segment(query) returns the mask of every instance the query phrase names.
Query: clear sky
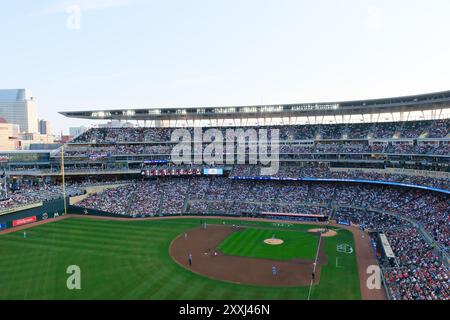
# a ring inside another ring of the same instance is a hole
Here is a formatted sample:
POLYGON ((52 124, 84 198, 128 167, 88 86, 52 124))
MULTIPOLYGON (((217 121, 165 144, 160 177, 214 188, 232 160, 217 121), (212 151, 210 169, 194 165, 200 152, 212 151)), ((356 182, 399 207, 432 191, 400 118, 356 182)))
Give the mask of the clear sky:
POLYGON ((214 106, 325 101, 406 95, 450 89, 450 1, 446 0, 327 0, 157 0, 19 0, 0 2, 0 88, 30 88, 39 101, 39 117, 51 120, 55 133, 87 122, 70 120, 58 115, 57 111, 102 108, 177 106, 214 106), (79 22, 73 10, 73 5, 81 9, 79 22))

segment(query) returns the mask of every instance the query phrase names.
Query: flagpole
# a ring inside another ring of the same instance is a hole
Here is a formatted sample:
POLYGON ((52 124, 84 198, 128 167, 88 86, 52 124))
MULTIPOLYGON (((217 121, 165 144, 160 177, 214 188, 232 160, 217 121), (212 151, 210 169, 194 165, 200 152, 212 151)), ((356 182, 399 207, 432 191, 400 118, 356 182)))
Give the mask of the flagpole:
POLYGON ((64 215, 68 214, 67 213, 66 193, 65 186, 65 177, 64 158, 64 143, 61 148, 61 167, 62 183, 62 187, 64 203, 64 215))
POLYGON ((4 179, 5 195, 6 200, 8 197, 7 183, 7 179, 6 170, 4 170, 4 179))

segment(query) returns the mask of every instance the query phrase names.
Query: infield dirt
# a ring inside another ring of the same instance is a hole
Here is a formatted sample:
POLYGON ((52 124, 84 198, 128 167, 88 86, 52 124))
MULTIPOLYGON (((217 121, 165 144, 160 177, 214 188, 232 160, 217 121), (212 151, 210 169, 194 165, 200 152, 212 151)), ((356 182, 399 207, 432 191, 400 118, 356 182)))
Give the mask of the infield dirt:
MULTIPOLYGON (((312 274, 314 260, 295 259, 289 260, 275 260, 246 257, 232 256, 225 255, 216 249, 222 241, 232 233, 240 230, 231 226, 209 225, 206 229, 199 227, 182 234, 172 241, 170 248, 170 255, 178 264, 196 273, 213 279, 242 284, 268 286, 301 286, 310 285, 312 274), (188 255, 192 254, 192 266, 189 266, 188 255), (277 268, 277 274, 273 276, 272 271, 273 266, 277 268)), ((324 239, 322 239, 319 251, 314 283, 316 284, 320 282, 320 270, 322 265, 326 264, 327 258, 324 253, 324 239)))

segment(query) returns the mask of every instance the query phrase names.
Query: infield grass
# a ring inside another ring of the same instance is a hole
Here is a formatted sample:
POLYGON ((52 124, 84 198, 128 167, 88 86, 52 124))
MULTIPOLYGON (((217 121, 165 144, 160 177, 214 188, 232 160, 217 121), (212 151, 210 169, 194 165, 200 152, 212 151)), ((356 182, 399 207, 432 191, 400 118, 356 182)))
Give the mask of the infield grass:
POLYGON ((306 232, 276 230, 268 229, 248 228, 240 231, 235 232, 228 237, 219 245, 218 249, 226 255, 237 256, 243 256, 256 258, 280 260, 290 260, 296 258, 311 260, 315 259, 319 237, 306 232), (282 245, 270 245, 265 243, 264 240, 274 237, 283 240, 282 245))
MULTIPOLYGON (((168 252, 171 241, 177 236, 191 229, 199 227, 199 219, 183 219, 136 221, 112 221, 81 218, 71 218, 49 223, 27 229, 27 238, 23 239, 23 231, 0 235, 0 299, 226 299, 307 299, 309 287, 299 287, 279 288, 239 285, 209 279, 193 273, 174 262, 168 252), (81 270, 81 290, 67 290, 66 281, 69 276, 66 272, 69 265, 78 265, 81 270)), ((321 281, 319 285, 313 287, 311 299, 360 299, 360 293, 355 254, 345 254, 336 252, 336 244, 344 242, 353 245, 353 237, 350 232, 343 230, 338 232, 338 236, 326 239, 326 252, 330 261, 322 270, 321 281), (339 267, 336 267, 335 259, 339 255, 339 267)), ((244 222, 255 227, 273 227, 273 223, 252 222, 244 222)), ((293 225, 289 230, 307 230, 311 226, 293 225)), ((223 223, 223 219, 208 220, 208 223, 223 223)))

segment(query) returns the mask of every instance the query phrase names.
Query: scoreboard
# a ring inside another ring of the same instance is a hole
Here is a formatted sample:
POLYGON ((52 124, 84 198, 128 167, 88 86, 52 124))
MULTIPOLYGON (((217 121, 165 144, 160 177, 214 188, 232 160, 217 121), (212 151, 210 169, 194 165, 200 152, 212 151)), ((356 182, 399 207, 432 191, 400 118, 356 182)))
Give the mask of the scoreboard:
POLYGON ((203 170, 203 174, 206 175, 223 175, 223 168, 204 168, 203 170))
POLYGON ((201 175, 201 169, 193 168, 195 169, 146 169, 141 171, 141 175, 150 177, 157 176, 186 176, 201 175))

